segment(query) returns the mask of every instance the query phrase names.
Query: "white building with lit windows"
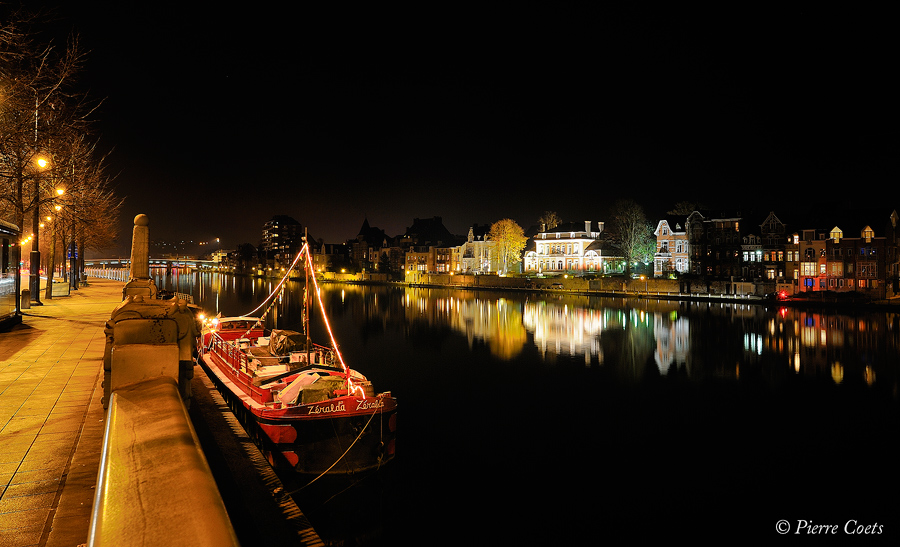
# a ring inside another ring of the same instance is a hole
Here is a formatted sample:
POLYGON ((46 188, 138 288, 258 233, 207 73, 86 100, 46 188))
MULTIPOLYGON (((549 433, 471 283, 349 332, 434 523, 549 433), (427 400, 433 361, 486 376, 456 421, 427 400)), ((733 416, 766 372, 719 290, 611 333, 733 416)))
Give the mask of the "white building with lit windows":
POLYGON ((605 227, 603 222, 584 221, 582 222, 564 223, 550 229, 543 228, 534 238, 535 249, 524 253, 523 266, 525 272, 548 273, 605 273, 609 268, 608 258, 601 255, 600 235, 605 227))
POLYGON ((662 277, 674 273, 684 273, 688 271, 690 266, 689 257, 688 237, 685 228, 681 225, 684 223, 668 219, 659 220, 655 233, 657 244, 657 250, 654 256, 654 277, 662 277))
POLYGON ((459 273, 465 273, 486 274, 499 272, 502 267, 499 251, 497 249, 497 243, 489 238, 490 225, 484 225, 480 226, 476 224, 469 229, 466 242, 456 248, 455 271, 459 273))

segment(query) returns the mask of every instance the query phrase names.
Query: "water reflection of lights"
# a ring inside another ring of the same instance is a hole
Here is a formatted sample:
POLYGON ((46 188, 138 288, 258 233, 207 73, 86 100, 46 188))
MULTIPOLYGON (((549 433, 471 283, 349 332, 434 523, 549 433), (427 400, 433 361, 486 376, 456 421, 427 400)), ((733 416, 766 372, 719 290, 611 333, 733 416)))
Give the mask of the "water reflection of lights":
POLYGON ((678 369, 684 366, 689 366, 690 331, 688 319, 684 317, 679 317, 676 312, 665 315, 657 313, 654 318, 654 334, 656 341, 656 350, 654 354, 654 359, 661 374, 666 376, 673 365, 678 369))
MULTIPOLYGON (((643 371, 643 367, 658 368, 661 376, 684 370, 689 376, 712 373, 734 378, 757 378, 760 371, 775 382, 785 375, 827 379, 842 385, 865 382, 872 386, 894 381, 893 362, 882 356, 896 354, 898 320, 884 321, 880 315, 860 317, 787 307, 766 310, 761 306, 684 303, 658 304, 617 299, 565 298, 543 300, 512 295, 414 288, 376 288, 334 284, 320 288, 332 294, 331 305, 360 303, 361 312, 383 324, 409 325, 413 321, 434 328, 449 328, 464 335, 472 348, 480 341, 493 355, 508 360, 532 346, 550 362, 557 356, 568 356, 588 364, 604 364, 609 371, 643 371)), ((205 279, 210 283, 209 298, 218 302, 218 292, 232 289, 235 281, 205 279)), ((249 285, 260 294, 268 283, 256 279, 249 285)), ((238 281, 238 290, 249 292, 248 281, 238 281)), ((183 274, 181 278, 185 283, 191 277, 183 274)))
POLYGON ((495 356, 508 359, 520 353, 527 339, 523 325, 521 305, 502 298, 495 301, 475 298, 461 299, 457 297, 436 297, 432 294, 415 289, 408 289, 402 300, 408 318, 424 318, 428 321, 448 324, 455 330, 466 335, 471 348, 475 340, 484 341, 495 356))
POLYGON ((525 328, 533 333, 535 345, 545 354, 549 353, 575 355, 584 355, 585 363, 589 364, 594 357, 603 363, 600 336, 608 323, 610 310, 598 310, 590 308, 570 308, 567 304, 561 305, 549 302, 526 302, 523 318, 525 328))
POLYGON ((834 362, 831 367, 831 374, 832 378, 836 384, 842 383, 844 375, 844 369, 840 362, 834 362))
POLYGON ((753 352, 759 355, 763 355, 763 339, 762 335, 755 333, 744 333, 744 349, 747 351, 753 352))

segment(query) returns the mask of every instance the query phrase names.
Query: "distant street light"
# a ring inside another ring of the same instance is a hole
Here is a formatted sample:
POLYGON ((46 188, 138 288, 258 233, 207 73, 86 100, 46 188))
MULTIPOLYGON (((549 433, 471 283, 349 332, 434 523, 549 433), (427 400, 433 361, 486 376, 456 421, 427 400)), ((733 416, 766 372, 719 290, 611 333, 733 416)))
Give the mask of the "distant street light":
MULTIPOLYGON (((60 218, 59 214, 63 208, 61 204, 57 204, 53 207, 57 215, 55 221, 52 225, 51 238, 49 249, 48 269, 46 273, 47 281, 45 291, 44 298, 49 300, 53 298, 52 289, 53 285, 53 281, 56 265, 55 259, 56 253, 57 236, 59 229, 59 222, 60 218)), ((66 191, 62 189, 56 189, 57 197, 61 197, 66 191)), ((48 215, 45 220, 49 223, 54 218, 48 215)))

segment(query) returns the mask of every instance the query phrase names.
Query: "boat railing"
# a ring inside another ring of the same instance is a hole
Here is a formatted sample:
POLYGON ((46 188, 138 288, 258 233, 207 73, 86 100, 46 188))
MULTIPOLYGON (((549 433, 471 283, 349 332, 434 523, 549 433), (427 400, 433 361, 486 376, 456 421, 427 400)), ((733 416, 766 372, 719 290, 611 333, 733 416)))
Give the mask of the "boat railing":
POLYGON ((215 352, 234 369, 239 370, 246 371, 248 367, 248 358, 245 352, 241 351, 237 341, 226 341, 217 334, 214 333, 210 342, 209 350, 215 352))
POLYGON ((254 400, 261 404, 268 404, 274 401, 273 394, 267 389, 261 389, 258 384, 254 382, 250 362, 252 358, 239 347, 240 340, 225 340, 215 333, 211 339, 206 350, 214 354, 229 367, 233 369, 233 374, 237 380, 236 385, 254 400))
POLYGON ((313 343, 311 346, 316 356, 312 363, 316 363, 328 366, 334 366, 335 360, 335 351, 331 348, 313 343))

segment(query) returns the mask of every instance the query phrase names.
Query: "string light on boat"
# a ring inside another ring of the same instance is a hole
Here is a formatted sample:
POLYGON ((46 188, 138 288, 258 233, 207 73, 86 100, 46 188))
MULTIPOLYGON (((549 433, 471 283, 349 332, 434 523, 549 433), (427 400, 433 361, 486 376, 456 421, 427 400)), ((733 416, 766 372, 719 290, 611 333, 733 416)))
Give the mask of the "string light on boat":
MULTIPOLYGON (((315 271, 308 245, 304 238, 303 246, 274 289, 270 291, 269 296, 255 309, 244 315, 253 316, 268 303, 268 308, 260 317, 257 325, 262 325, 265 315, 275 302, 275 296, 280 296, 286 282, 292 272, 302 257, 306 256, 306 267, 311 271, 315 271)), ((352 380, 350 370, 346 364, 336 342, 322 302, 321 292, 314 274, 312 278, 314 290, 331 343, 341 365, 344 377, 347 383, 347 393, 365 397, 364 389, 352 380)))
MULTIPOLYGON (((316 280, 315 276, 312 276, 315 294, 318 301, 319 307, 322 313, 323 321, 331 341, 332 347, 341 365, 347 384, 348 394, 354 394, 365 398, 365 393, 362 387, 357 385, 352 381, 350 370, 344 361, 343 356, 338 347, 325 311, 324 305, 321 296, 321 292, 316 280)), ((312 260, 306 243, 299 254, 306 254, 307 267, 313 268, 312 260)))

